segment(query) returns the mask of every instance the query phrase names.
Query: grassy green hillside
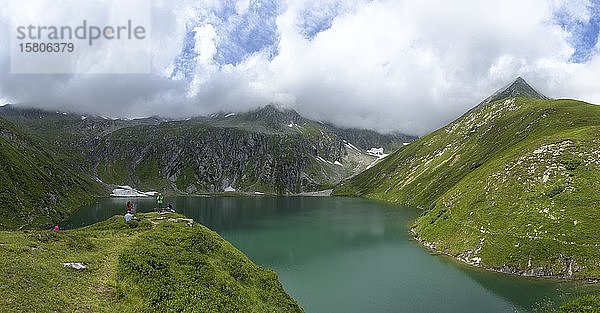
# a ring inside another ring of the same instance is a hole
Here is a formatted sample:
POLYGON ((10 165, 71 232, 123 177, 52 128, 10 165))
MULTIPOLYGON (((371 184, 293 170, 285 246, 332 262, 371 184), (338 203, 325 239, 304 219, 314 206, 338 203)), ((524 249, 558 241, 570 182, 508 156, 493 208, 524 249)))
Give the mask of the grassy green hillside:
POLYGON ((369 170, 344 183, 334 194, 363 196, 416 206, 425 209, 414 225, 413 230, 419 239, 435 250, 452 255, 469 263, 505 272, 532 275, 586 278, 600 276, 600 253, 598 237, 600 230, 600 128, 600 107, 574 100, 555 100, 549 101, 520 98, 511 98, 480 106, 447 126, 414 142, 369 170))
POLYGON ((68 168, 62 164, 60 154, 52 154, 38 141, 25 134, 14 125, 6 120, 0 119, 0 187, 1 191, 0 196, 0 230, 23 228, 48 227, 52 224, 63 219, 74 209, 91 200, 93 194, 100 193, 102 189, 99 185, 75 171, 68 168))
POLYGON ((0 232, 0 306, 3 312, 224 312, 303 312, 294 300, 285 293, 274 272, 259 267, 214 232, 198 224, 192 224, 182 216, 174 214, 160 216, 156 213, 142 215, 141 222, 125 223, 122 216, 116 216, 106 221, 84 228, 70 231, 0 232), (82 262, 88 268, 81 270, 62 267, 64 262, 82 262))

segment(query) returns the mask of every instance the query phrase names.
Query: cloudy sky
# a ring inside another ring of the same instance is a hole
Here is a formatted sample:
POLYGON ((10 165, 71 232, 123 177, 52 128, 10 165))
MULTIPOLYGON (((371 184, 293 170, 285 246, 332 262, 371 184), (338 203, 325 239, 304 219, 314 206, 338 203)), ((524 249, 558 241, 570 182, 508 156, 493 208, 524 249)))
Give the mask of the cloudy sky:
MULTIPOLYGON (((61 75, 11 74, 10 55, 11 17, 27 14, 52 14, 61 19, 75 18, 68 10, 35 8, 33 0, 0 0, 0 101, 25 104, 55 110, 84 112, 116 117, 135 117, 158 115, 176 118, 222 111, 242 111, 273 102, 292 108, 309 117, 345 126, 372 128, 382 131, 400 131, 415 134, 424 134, 457 117, 491 93, 520 75, 542 93, 555 98, 576 98, 600 104, 600 45, 597 40, 600 27, 600 0, 508 0, 502 1, 448 0, 222 0, 151 0, 152 14, 152 74, 89 74, 61 75)), ((110 53, 89 62, 113 62, 110 53)))

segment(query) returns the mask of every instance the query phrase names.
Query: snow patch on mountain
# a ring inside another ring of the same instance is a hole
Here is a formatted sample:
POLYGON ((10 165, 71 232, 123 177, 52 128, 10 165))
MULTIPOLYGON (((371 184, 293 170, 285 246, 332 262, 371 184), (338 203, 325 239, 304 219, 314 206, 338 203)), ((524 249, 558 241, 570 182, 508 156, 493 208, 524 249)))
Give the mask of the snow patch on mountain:
POLYGON ((110 195, 112 197, 123 197, 127 198, 132 197, 152 197, 158 194, 158 193, 154 191, 144 192, 138 190, 126 185, 122 185, 124 186, 117 186, 120 188, 115 188, 110 195))
POLYGON ((344 144, 346 147, 347 148, 352 149, 356 151, 360 152, 362 151, 355 146, 349 142, 345 140, 343 140, 344 144))
POLYGON ((367 154, 378 157, 386 156, 388 155, 384 153, 384 148, 372 148, 368 150, 367 149, 367 154))

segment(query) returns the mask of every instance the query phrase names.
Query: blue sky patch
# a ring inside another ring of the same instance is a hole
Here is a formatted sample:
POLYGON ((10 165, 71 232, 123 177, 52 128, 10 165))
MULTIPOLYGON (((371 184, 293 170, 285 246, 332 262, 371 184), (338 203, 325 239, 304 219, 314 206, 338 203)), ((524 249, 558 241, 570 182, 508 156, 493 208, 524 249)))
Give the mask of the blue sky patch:
POLYGON ((342 10, 341 4, 338 2, 325 5, 318 4, 312 7, 305 9, 299 16, 300 21, 298 25, 301 34, 307 39, 311 40, 318 34, 330 28, 335 18, 339 15, 342 10))
POLYGON ((571 45, 575 48, 575 52, 571 57, 571 62, 578 63, 585 63, 596 53, 595 49, 600 31, 600 0, 595 0, 591 2, 591 18, 586 22, 572 18, 569 14, 562 10, 555 13, 555 19, 560 26, 571 34, 570 41, 571 45))
POLYGON ((193 76, 196 64, 195 59, 198 55, 195 46, 196 42, 194 28, 200 26, 211 24, 217 33, 216 54, 213 59, 217 65, 238 64, 253 54, 261 51, 266 52, 271 59, 277 55, 277 47, 279 40, 279 36, 276 23, 276 19, 279 14, 279 0, 251 0, 247 10, 239 15, 236 10, 236 1, 223 1, 220 6, 211 10, 198 10, 198 17, 188 24, 187 32, 182 46, 181 53, 177 56, 171 77, 179 79, 183 78, 190 80, 193 76))
POLYGON ((195 32, 191 31, 188 25, 186 34, 183 43, 182 47, 181 52, 177 57, 174 63, 174 68, 171 74, 170 79, 181 79, 190 80, 192 79, 196 64, 195 59, 198 55, 195 49, 195 32))

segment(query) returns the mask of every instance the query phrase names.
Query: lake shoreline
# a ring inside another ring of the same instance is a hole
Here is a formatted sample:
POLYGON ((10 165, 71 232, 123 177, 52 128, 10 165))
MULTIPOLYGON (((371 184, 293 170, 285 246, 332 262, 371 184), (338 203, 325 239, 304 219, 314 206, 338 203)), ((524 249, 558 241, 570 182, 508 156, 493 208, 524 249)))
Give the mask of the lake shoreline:
MULTIPOLYGON (((183 196, 188 197, 233 197, 256 196, 280 196, 284 197, 288 196, 293 197, 303 196, 310 197, 327 197, 332 196, 333 189, 325 189, 327 190, 309 191, 297 193, 280 194, 274 193, 252 192, 216 192, 208 193, 186 194, 164 194, 164 196, 171 197, 179 197, 183 196)), ((95 199, 109 198, 120 199, 152 199, 156 197, 152 196, 117 196, 109 195, 107 196, 94 196, 95 199)))
POLYGON ((544 270, 540 268, 533 268, 528 271, 515 267, 507 266, 499 268, 488 267, 480 264, 481 259, 473 258, 469 259, 470 255, 466 253, 455 255, 437 250, 435 242, 428 242, 422 239, 414 229, 414 226, 408 229, 412 235, 414 240, 424 247, 434 255, 439 255, 447 257, 462 264, 468 265, 468 266, 492 272, 514 276, 551 280, 556 281, 585 282, 588 284, 598 284, 600 281, 599 279, 577 278, 573 276, 573 272, 569 275, 542 275, 535 273, 544 270))

